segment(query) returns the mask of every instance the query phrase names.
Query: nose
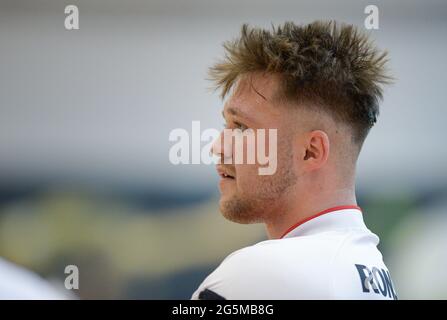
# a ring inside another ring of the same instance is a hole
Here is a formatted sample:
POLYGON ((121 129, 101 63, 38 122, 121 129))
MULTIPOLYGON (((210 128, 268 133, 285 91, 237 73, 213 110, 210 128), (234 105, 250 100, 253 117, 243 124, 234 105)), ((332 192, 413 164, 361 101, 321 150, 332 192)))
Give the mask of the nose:
POLYGON ((224 163, 224 160, 228 158, 231 159, 232 157, 232 147, 231 145, 232 139, 224 139, 224 135, 222 131, 213 143, 211 149, 211 153, 216 156, 220 157, 221 163, 224 163), (225 140, 230 140, 229 142, 225 140))
POLYGON ((217 138, 214 141, 211 148, 211 154, 219 157, 222 159, 224 154, 223 137, 222 131, 217 138))

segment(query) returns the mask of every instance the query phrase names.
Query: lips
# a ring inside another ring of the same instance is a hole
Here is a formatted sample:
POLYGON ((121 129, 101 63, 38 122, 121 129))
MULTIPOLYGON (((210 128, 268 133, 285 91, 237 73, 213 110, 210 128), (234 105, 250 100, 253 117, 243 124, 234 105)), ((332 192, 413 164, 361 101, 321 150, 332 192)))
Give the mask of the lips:
POLYGON ((234 174, 230 172, 227 168, 220 165, 219 165, 215 167, 220 177, 221 177, 225 179, 235 179, 235 178, 234 174))

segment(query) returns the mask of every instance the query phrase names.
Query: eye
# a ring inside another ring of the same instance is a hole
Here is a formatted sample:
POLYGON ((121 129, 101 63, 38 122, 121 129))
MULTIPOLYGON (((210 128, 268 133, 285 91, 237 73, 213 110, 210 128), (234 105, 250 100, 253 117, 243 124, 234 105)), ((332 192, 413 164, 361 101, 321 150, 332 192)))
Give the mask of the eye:
POLYGON ((244 131, 248 129, 249 128, 245 125, 237 122, 235 122, 235 126, 241 130, 242 131, 244 131))

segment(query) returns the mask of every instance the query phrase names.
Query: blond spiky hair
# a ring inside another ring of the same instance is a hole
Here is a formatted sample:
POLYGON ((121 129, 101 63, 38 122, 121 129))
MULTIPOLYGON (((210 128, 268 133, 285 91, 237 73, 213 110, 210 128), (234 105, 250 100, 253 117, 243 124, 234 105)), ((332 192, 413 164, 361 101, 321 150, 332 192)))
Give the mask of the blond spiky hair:
POLYGON ((340 25, 333 21, 323 22, 318 21, 305 25, 297 25, 292 22, 286 22, 282 26, 272 27, 271 31, 258 28, 250 28, 246 23, 242 27, 241 36, 235 40, 224 43, 226 53, 225 59, 210 68, 211 79, 221 91, 222 99, 226 96, 241 75, 252 72, 263 72, 280 74, 282 82, 282 91, 280 96, 305 104, 316 106, 331 113, 337 119, 348 123, 353 127, 355 140, 362 143, 369 130, 375 124, 379 111, 379 103, 382 98, 382 85, 389 83, 392 79, 386 72, 387 52, 378 50, 364 33, 359 32, 353 25, 340 25))

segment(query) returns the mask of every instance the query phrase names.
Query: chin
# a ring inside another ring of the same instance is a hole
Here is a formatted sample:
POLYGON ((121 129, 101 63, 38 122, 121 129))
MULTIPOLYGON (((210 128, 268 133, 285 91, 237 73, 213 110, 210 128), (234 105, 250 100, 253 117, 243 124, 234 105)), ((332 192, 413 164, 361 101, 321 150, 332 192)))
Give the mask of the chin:
POLYGON ((262 222, 261 216, 259 214, 250 204, 249 202, 241 200, 235 196, 230 198, 228 197, 221 197, 219 204, 220 211, 225 218, 230 221, 241 224, 250 224, 262 222))

